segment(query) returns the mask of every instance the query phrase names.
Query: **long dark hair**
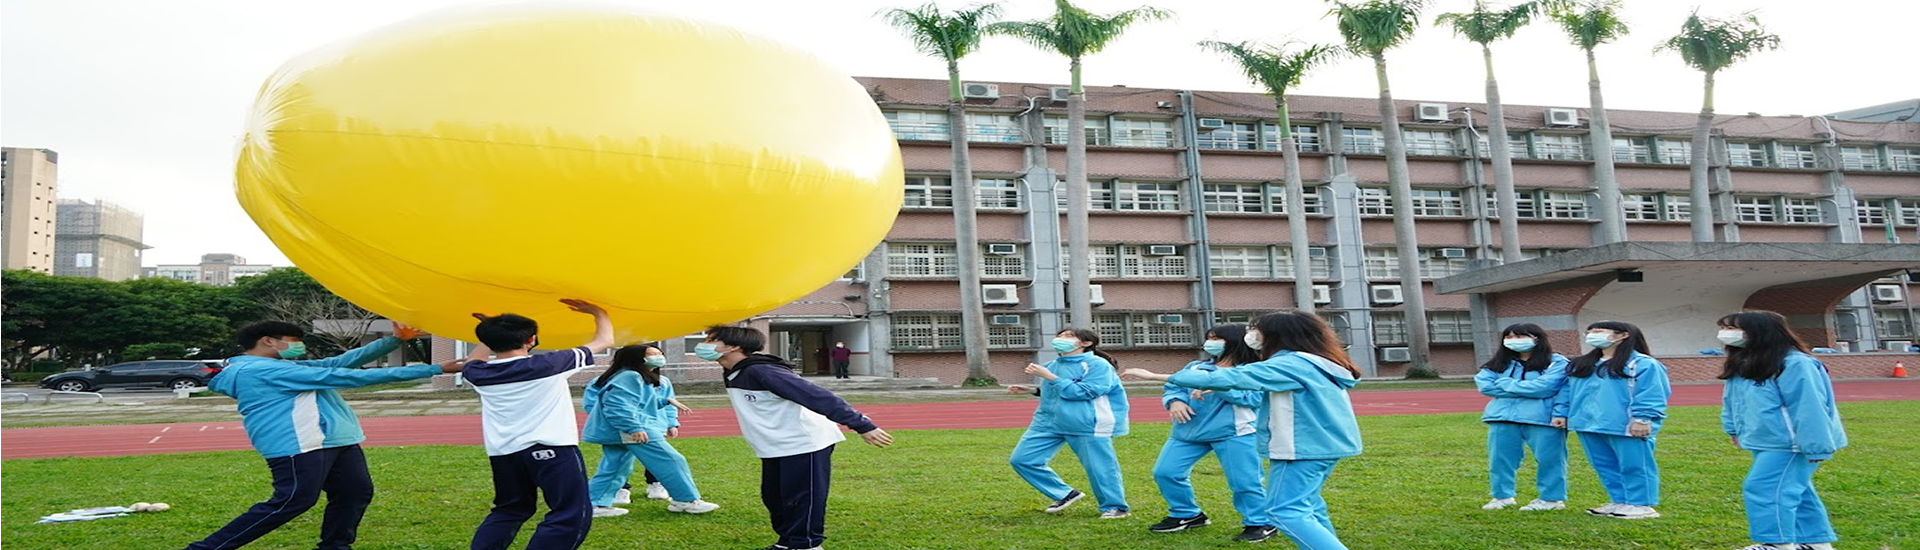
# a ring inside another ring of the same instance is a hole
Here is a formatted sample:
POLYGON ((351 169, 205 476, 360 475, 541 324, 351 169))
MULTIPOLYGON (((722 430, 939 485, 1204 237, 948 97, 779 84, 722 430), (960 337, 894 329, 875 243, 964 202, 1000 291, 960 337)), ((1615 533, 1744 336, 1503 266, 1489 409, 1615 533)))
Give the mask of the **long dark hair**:
POLYGON ((655 386, 661 386, 658 369, 651 368, 644 363, 649 349, 660 349, 650 344, 637 344, 623 347, 614 353, 608 367, 593 383, 594 388, 603 387, 613 377, 624 370, 631 370, 639 373, 647 384, 655 386))
POLYGON ((1536 343, 1535 347, 1531 350, 1529 358, 1522 362, 1524 372, 1538 372, 1546 370, 1551 364, 1553 352, 1544 329, 1539 325, 1531 323, 1517 323, 1504 328, 1500 337, 1502 341, 1492 358, 1481 367, 1484 369, 1503 373, 1512 362, 1518 360, 1519 353, 1505 347, 1504 342, 1507 336, 1525 336, 1532 337, 1536 343))
POLYGON ((1119 365, 1117 359, 1097 349, 1099 342, 1099 334, 1093 330, 1081 328, 1068 328, 1055 334, 1070 334, 1086 344, 1085 351, 1105 360, 1117 370, 1119 365))
POLYGON ((1210 337, 1218 337, 1225 341, 1225 348, 1218 360, 1224 360, 1235 366, 1253 363, 1264 359, 1259 353, 1246 345, 1244 341, 1247 326, 1236 324, 1227 324, 1214 327, 1207 332, 1210 337))
POLYGON ((1726 346, 1726 358, 1719 379, 1725 380, 1737 377, 1755 381, 1765 381, 1779 376, 1784 369, 1784 361, 1789 353, 1796 350, 1810 354, 1808 346, 1790 330, 1786 318, 1779 313, 1761 310, 1750 310, 1724 316, 1717 321, 1720 326, 1737 328, 1745 332, 1746 343, 1741 347, 1726 346))
POLYGON ((1605 350, 1596 348, 1587 353, 1572 360, 1568 372, 1569 376, 1584 378, 1591 376, 1598 372, 1604 372, 1607 376, 1617 378, 1625 377, 1625 368, 1633 351, 1645 355, 1651 355, 1643 333, 1637 326, 1628 323, 1616 321, 1598 321, 1587 326, 1586 330, 1603 329, 1627 334, 1627 338, 1613 345, 1614 353, 1612 358, 1602 363, 1601 358, 1605 350))
POLYGON ((1258 330, 1262 335, 1261 357, 1270 357, 1282 350, 1290 350, 1309 353, 1322 357, 1344 368, 1357 379, 1360 374, 1330 326, 1314 314, 1297 310, 1286 310, 1258 316, 1250 324, 1250 328, 1258 330))

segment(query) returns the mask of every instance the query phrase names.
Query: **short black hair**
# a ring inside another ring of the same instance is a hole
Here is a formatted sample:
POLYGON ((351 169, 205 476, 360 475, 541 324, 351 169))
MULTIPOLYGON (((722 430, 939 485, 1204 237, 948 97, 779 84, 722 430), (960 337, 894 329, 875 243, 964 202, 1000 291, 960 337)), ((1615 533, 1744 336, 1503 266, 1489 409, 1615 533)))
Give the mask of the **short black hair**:
POLYGON ((502 351, 518 349, 524 346, 529 340, 537 335, 538 325, 535 320, 521 315, 508 313, 482 318, 476 327, 475 334, 482 344, 491 350, 502 351))
POLYGON ((759 330, 748 327, 715 325, 707 328, 706 333, 709 339, 718 341, 727 345, 738 347, 743 353, 750 354, 760 352, 764 347, 766 338, 759 330))
POLYGON ((305 338, 305 331, 293 323, 281 321, 263 321, 248 325, 238 330, 235 334, 235 340, 243 350, 254 348, 259 339, 265 337, 279 338, 286 337, 292 337, 305 338))

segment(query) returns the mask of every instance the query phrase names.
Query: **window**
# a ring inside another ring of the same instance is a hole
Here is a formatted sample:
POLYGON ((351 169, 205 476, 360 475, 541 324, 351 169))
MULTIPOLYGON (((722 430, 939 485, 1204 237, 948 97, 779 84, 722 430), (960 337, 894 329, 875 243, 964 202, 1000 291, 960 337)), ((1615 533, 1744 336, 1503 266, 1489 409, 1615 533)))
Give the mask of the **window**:
MULTIPOLYGON (((1309 276, 1316 279, 1332 279, 1330 249, 1318 247, 1310 247, 1310 254, 1312 254, 1311 248, 1318 248, 1322 251, 1319 256, 1310 258, 1309 276)), ((1276 248, 1278 252, 1275 257, 1275 267, 1278 278, 1293 280, 1294 261, 1291 245, 1281 245, 1276 248)))
POLYGON ((884 114, 897 137, 902 140, 946 141, 951 139, 949 121, 946 113, 930 111, 889 111, 884 114))
MULTIPOLYGON (((1524 219, 1540 217, 1537 199, 1542 193, 1538 190, 1515 190, 1515 204, 1518 218, 1524 219)), ((1498 193, 1491 193, 1486 197, 1485 210, 1490 216, 1497 218, 1499 214, 1498 193)))
MULTIPOLYGON (((1512 158, 1531 158, 1525 132, 1514 131, 1508 133, 1509 153, 1512 158)), ((1481 155, 1491 157, 1492 151, 1489 145, 1489 136, 1481 135, 1476 142, 1481 155)))
POLYGON ((1887 167, 1882 163, 1877 149, 1870 146, 1846 146, 1841 148, 1841 161, 1843 169, 1850 170, 1883 170, 1887 167))
POLYGON ((988 347, 1001 349, 1010 348, 1032 348, 1031 337, 1033 328, 1029 326, 1027 314, 995 314, 995 317, 1011 316, 1019 319, 1019 323, 1014 325, 990 324, 987 329, 988 347))
POLYGON ((865 279, 864 270, 864 263, 860 263, 853 266, 839 278, 839 280, 850 281, 862 281, 865 279))
POLYGON ((1378 248, 1370 247, 1365 249, 1365 256, 1363 262, 1366 277, 1371 280, 1393 280, 1400 278, 1399 265, 1396 249, 1392 248, 1378 248))
POLYGON ((1765 145, 1761 143, 1727 142, 1729 166, 1765 167, 1772 165, 1768 162, 1765 145))
POLYGON ((1014 119, 1014 115, 1010 113, 967 113, 968 142, 1019 143, 1024 141, 1020 125, 1014 119))
POLYGON ((1623 219, 1630 221, 1657 221, 1661 219, 1660 198, 1658 194, 1647 194, 1629 193, 1622 196, 1623 219))
POLYGON ((1372 314, 1373 330, 1373 338, 1376 345, 1405 345, 1408 341, 1406 321, 1404 312, 1394 311, 1377 311, 1372 314))
POLYGON ((1342 151, 1351 154, 1384 154, 1385 145, 1383 135, 1379 129, 1366 127, 1342 127, 1342 151))
MULTIPOLYGON (((1114 181, 1088 181, 1088 187, 1089 201, 1088 210, 1114 210, 1114 181)), ((1068 195, 1064 181, 1056 181, 1057 187, 1056 200, 1059 211, 1064 212, 1068 209, 1068 195)))
POLYGON ((1920 148, 1890 148, 1888 157, 1890 169, 1896 171, 1904 171, 1911 172, 1920 171, 1920 148))
POLYGON ((1809 144, 1796 144, 1780 143, 1776 145, 1777 158, 1777 166, 1785 168, 1816 168, 1816 163, 1813 145, 1809 144))
POLYGON ((1407 154, 1425 156, 1459 156, 1461 152, 1456 148, 1451 131, 1423 130, 1403 130, 1407 154))
POLYGON ((1585 193, 1575 192, 1544 191, 1540 193, 1539 218, 1550 219, 1585 219, 1589 217, 1585 193))
POLYGON ((983 209, 1017 209, 1022 207, 1019 181, 1007 179, 989 178, 988 179, 974 179, 976 190, 976 207, 983 209))
MULTIPOLYGON (((1068 122, 1067 117, 1060 115, 1048 115, 1043 120, 1043 124, 1047 132, 1047 143, 1063 145, 1068 142, 1068 122)), ((1088 145, 1111 145, 1107 139, 1106 128, 1107 120, 1103 117, 1086 117, 1084 128, 1088 145)))
POLYGON ((953 208, 953 191, 950 179, 945 177, 925 176, 907 176, 905 184, 905 192, 903 207, 948 208, 953 208))
MULTIPOLYGON (((1326 208, 1321 193, 1321 188, 1313 185, 1303 185, 1303 203, 1307 214, 1326 214, 1326 208)), ((1268 190, 1273 212, 1281 214, 1287 214, 1286 190, 1284 183, 1275 183, 1268 186, 1268 190)))
POLYGON ((1734 199, 1736 217, 1737 221, 1747 223, 1776 223, 1780 221, 1778 211, 1773 197, 1740 196, 1736 195, 1734 199))
POLYGON ((1196 147, 1203 149, 1253 150, 1258 148, 1259 138, 1255 125, 1250 122, 1226 121, 1222 128, 1214 129, 1198 129, 1196 136, 1196 147))
POLYGON ((1374 217, 1391 216, 1393 212, 1388 190, 1380 188, 1370 188, 1364 187, 1359 189, 1357 200, 1357 206, 1360 215, 1374 217))
POLYGON ((904 350, 927 350, 960 349, 964 346, 959 314, 923 313, 913 314, 897 313, 892 316, 892 339, 894 348, 904 350))
POLYGON ((94 267, 94 253, 82 252, 84 253, 76 253, 74 257, 74 266, 77 268, 90 268, 94 267))
POLYGON ((1206 212, 1261 213, 1267 211, 1264 203, 1265 193, 1262 184, 1229 184, 1203 184, 1203 206, 1206 212))
POLYGON ((1417 189, 1412 189, 1412 204, 1414 217, 1458 217, 1466 215, 1462 191, 1458 189, 1417 189))
POLYGON ((986 247, 982 246, 979 256, 983 269, 983 276, 988 277, 1013 278, 1022 278, 1027 276, 1025 269, 1026 262, 1024 256, 1020 254, 1009 254, 1003 255, 986 253, 986 247))
POLYGON ((1659 157, 1659 162, 1663 164, 1689 164, 1691 160, 1691 139, 1655 138, 1655 144, 1656 152, 1659 157))
POLYGON ((1898 199, 1892 202, 1897 213, 1896 220, 1899 225, 1906 226, 1913 226, 1920 225, 1920 199, 1898 199))
POLYGON ((1188 265, 1187 258, 1179 253, 1180 246, 1175 248, 1176 253, 1172 255, 1148 255, 1148 247, 1139 245, 1120 245, 1120 277, 1131 277, 1161 278, 1170 277, 1188 277, 1188 265))
POLYGON ((1094 324, 1103 346, 1154 347, 1192 347, 1198 345, 1197 329, 1193 322, 1194 314, 1178 314, 1181 320, 1177 323, 1161 323, 1163 313, 1096 313, 1094 324))
POLYGON ((1690 195, 1676 194, 1664 194, 1663 199, 1665 204, 1667 221, 1690 221, 1692 216, 1690 195))
POLYGON ((1154 183, 1121 181, 1115 183, 1118 188, 1115 209, 1123 211, 1181 211, 1180 185, 1176 183, 1154 183))
POLYGON ((1894 309, 1881 309, 1875 311, 1875 320, 1877 331, 1881 338, 1909 338, 1914 336, 1912 322, 1904 310, 1894 309))
POLYGON ((1814 198, 1799 198, 1789 197, 1782 199, 1782 212, 1785 223, 1796 224, 1821 224, 1825 222, 1819 200, 1814 198))
POLYGON ((1472 324, 1470 312, 1462 311, 1428 311, 1428 320, 1430 341, 1434 343, 1470 343, 1474 341, 1472 324))
POLYGON ((1886 225, 1888 219, 1887 215, 1888 211, 1885 199, 1856 200, 1856 218, 1861 225, 1886 225))
POLYGON ((1221 278, 1272 278, 1274 273, 1267 246, 1210 246, 1208 250, 1209 258, 1209 271, 1211 276, 1221 278))
MULTIPOLYGON (((1323 151, 1318 125, 1295 125, 1292 130, 1297 146, 1297 150, 1301 152, 1314 152, 1323 151)), ((1281 137, 1277 123, 1269 122, 1263 122, 1261 126, 1262 149, 1277 151, 1281 150, 1280 141, 1281 137)))
POLYGON ((1150 147, 1174 147, 1174 133, 1171 119, 1134 119, 1116 118, 1111 121, 1112 135, 1112 144, 1119 146, 1150 147))
POLYGON ((1613 140, 1613 153, 1615 162, 1636 163, 1652 163, 1650 148, 1643 138, 1617 138, 1613 140))
POLYGON ((1443 258, 1439 248, 1422 248, 1416 253, 1420 256, 1421 266, 1421 277, 1425 279, 1438 279, 1467 272, 1475 249, 1466 247, 1467 255, 1463 258, 1443 258))
POLYGON ((957 276, 957 253, 954 245, 949 243, 888 243, 887 256, 887 275, 892 276, 957 276))
POLYGON ((1534 146, 1537 158, 1559 160, 1587 160, 1591 157, 1588 136, 1577 134, 1559 134, 1541 133, 1534 136, 1534 146))

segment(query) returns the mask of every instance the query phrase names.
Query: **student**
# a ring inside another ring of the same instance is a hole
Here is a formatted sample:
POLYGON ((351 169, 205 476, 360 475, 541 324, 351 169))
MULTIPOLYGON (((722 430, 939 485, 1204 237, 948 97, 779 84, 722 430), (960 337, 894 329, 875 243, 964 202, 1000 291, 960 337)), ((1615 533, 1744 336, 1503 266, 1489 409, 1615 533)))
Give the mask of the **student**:
POLYGON ((536 499, 544 498, 549 511, 529 539, 527 550, 577 549, 590 531, 593 508, 588 495, 585 466, 578 447, 579 439, 568 379, 575 370, 595 363, 593 357, 613 344, 612 323, 601 306, 578 300, 562 299, 571 310, 593 316, 596 328, 592 340, 582 346, 560 351, 531 354, 538 343, 538 325, 533 319, 509 313, 491 317, 475 314, 480 320, 474 332, 484 347, 475 349, 463 375, 481 397, 483 440, 492 471, 495 495, 492 511, 475 531, 471 550, 502 550, 511 546, 522 525, 536 510, 536 499), (490 349, 496 354, 492 360, 484 360, 490 349))
MULTIPOLYGON (((1241 390, 1214 392, 1166 384, 1162 400, 1174 424, 1153 470, 1155 482, 1169 506, 1168 516, 1148 530, 1167 533, 1210 524, 1210 519, 1195 501, 1190 475, 1195 463, 1212 451, 1220 462, 1237 511, 1242 515, 1243 531, 1233 539, 1244 542, 1261 542, 1276 532, 1266 512, 1262 460, 1256 436, 1257 409, 1265 399, 1259 391, 1241 390)), ((1210 372, 1258 362, 1261 356, 1244 342, 1245 325, 1221 325, 1209 330, 1201 348, 1210 357, 1190 363, 1182 369, 1210 372)))
POLYGON ((666 439, 678 426, 678 412, 671 402, 672 383, 659 374, 659 367, 664 366, 666 357, 658 347, 642 344, 622 348, 615 353, 607 370, 586 387, 583 404, 587 417, 581 440, 602 445, 603 452, 597 473, 589 480, 589 493, 594 506, 594 517, 608 517, 626 514, 628 510, 614 507, 616 495, 627 481, 636 458, 656 475, 671 495, 667 511, 702 515, 717 509, 718 505, 702 500, 692 480, 687 461, 666 439))
POLYGON ((1127 370, 1128 377, 1166 382, 1188 388, 1217 390, 1252 390, 1265 392, 1258 419, 1257 432, 1266 443, 1270 469, 1267 487, 1266 511, 1281 531, 1302 550, 1346 550, 1338 539, 1320 491, 1338 460, 1362 453, 1361 437, 1347 390, 1358 383, 1358 372, 1328 325, 1310 312, 1284 311, 1263 315, 1253 320, 1244 338, 1247 345, 1269 358, 1256 363, 1212 371, 1186 370, 1169 376, 1138 369, 1127 370))
POLYGON ((1754 460, 1742 487, 1750 538, 1757 543, 1742 550, 1830 550, 1837 539, 1827 512, 1810 481, 1820 465, 1848 443, 1838 412, 1829 375, 1824 365, 1809 354, 1807 346, 1791 331, 1784 316, 1770 311, 1748 311, 1721 317, 1717 337, 1725 345, 1726 357, 1720 378, 1724 380, 1722 423, 1733 444, 1752 453, 1754 460))
POLYGON ((1654 456, 1655 439, 1660 429, 1671 392, 1666 366, 1650 356, 1644 334, 1634 325, 1616 321, 1601 321, 1588 325, 1583 342, 1594 349, 1570 362, 1568 387, 1555 399, 1553 425, 1575 431, 1588 458, 1611 502, 1586 511, 1590 514, 1621 519, 1646 519, 1659 517, 1659 472, 1654 456))
POLYGON ((1488 428, 1489 471, 1491 500, 1481 508, 1488 510, 1504 509, 1516 504, 1516 474, 1527 448, 1531 449, 1535 457, 1537 498, 1520 508, 1523 512, 1565 509, 1567 478, 1567 430, 1553 425, 1553 401, 1566 384, 1567 358, 1554 352, 1543 328, 1530 322, 1508 326, 1501 334, 1501 347, 1473 378, 1480 393, 1493 398, 1486 407, 1482 419, 1488 428))
POLYGON ((417 338, 423 333, 396 323, 394 334, 329 359, 295 360, 305 354, 304 331, 291 323, 267 320, 237 330, 235 338, 245 353, 227 360, 224 370, 209 381, 210 389, 234 398, 250 443, 265 460, 272 477, 272 497, 255 505, 206 538, 188 545, 187 550, 227 550, 240 548, 292 520, 316 504, 323 490, 328 498, 316 548, 324 550, 347 549, 356 541, 359 523, 373 498, 374 488, 360 443, 366 440, 356 415, 335 390, 428 377, 462 370, 460 361, 370 369, 359 368, 400 348, 400 341, 417 338))
POLYGON ((846 439, 835 424, 853 429, 867 443, 881 448, 892 444, 891 436, 836 395, 799 377, 794 366, 778 357, 762 353, 766 338, 762 332, 748 327, 716 326, 708 328, 706 340, 695 346, 694 354, 701 359, 718 362, 724 368, 724 381, 744 438, 762 461, 761 497, 779 541, 761 550, 816 550, 823 544, 831 471, 831 459, 835 444, 846 439))
MULTIPOLYGON (((1052 502, 1044 511, 1057 514, 1083 498, 1086 494, 1069 486, 1047 465, 1063 445, 1070 446, 1079 458, 1100 507, 1100 519, 1121 519, 1129 516, 1120 467, 1111 440, 1128 432, 1128 407, 1126 393, 1117 376, 1114 359, 1098 350, 1099 334, 1087 329, 1068 329, 1056 334, 1050 345, 1060 356, 1045 366, 1029 363, 1024 372, 1041 379, 1036 391, 1041 400, 1030 425, 1013 450, 1009 462, 1016 473, 1052 502)), ((1019 393, 1030 391, 1026 386, 1012 385, 1008 391, 1019 393)))

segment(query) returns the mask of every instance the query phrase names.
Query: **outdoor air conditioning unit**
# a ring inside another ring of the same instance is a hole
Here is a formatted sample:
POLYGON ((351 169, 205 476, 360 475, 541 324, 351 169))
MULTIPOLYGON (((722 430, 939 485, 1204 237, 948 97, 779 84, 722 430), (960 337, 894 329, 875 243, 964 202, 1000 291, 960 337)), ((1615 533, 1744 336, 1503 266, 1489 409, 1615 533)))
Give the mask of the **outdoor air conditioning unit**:
POLYGON ((1415 114, 1415 119, 1419 121, 1438 122, 1444 122, 1450 120, 1449 108, 1447 104, 1434 103, 1420 103, 1416 105, 1415 114))
POLYGON ((1223 128, 1227 125, 1223 119, 1217 118, 1200 118, 1198 121, 1198 128, 1202 130, 1214 130, 1223 128))
POLYGON ((1902 301, 1903 297, 1902 287, 1899 285, 1871 285, 1871 297, 1874 302, 1889 303, 1902 301))
POLYGON ((998 99, 1001 97, 998 85, 986 83, 963 83, 963 97, 969 99, 998 99))
POLYGON ((1468 254, 1466 248, 1440 248, 1433 251, 1433 256, 1438 258, 1461 259, 1467 258, 1468 254))
POLYGON ((1579 126, 1579 121, 1577 111, 1573 109, 1557 108, 1550 108, 1545 110, 1545 123, 1550 126, 1579 126))
POLYGON ((1178 254, 1178 249, 1176 245, 1151 245, 1147 247, 1146 255, 1153 256, 1171 256, 1178 254))
POLYGON ((1381 361, 1387 363, 1404 363, 1411 362, 1411 357, 1410 348, 1406 347, 1387 347, 1380 349, 1380 353, 1381 361))
POLYGON ((1881 342, 1883 351, 1901 352, 1905 352, 1909 350, 1914 343, 1909 340, 1884 340, 1881 342))
POLYGON ((1089 304, 1094 305, 1101 305, 1105 303, 1103 290, 1103 286, 1098 284, 1090 285, 1090 295, 1089 304))
POLYGON ((1308 256, 1311 258, 1322 258, 1327 257, 1327 248, 1323 247, 1308 247, 1308 256))
POLYGON ((1020 315, 993 315, 990 319, 990 325, 999 326, 1017 326, 1023 323, 1020 315))
POLYGON ((981 286, 983 304, 1019 304, 1020 300, 1017 289, 1017 285, 1011 284, 985 284, 981 286))
POLYGON ((1185 320, 1184 316, 1180 314, 1156 314, 1153 319, 1153 324, 1162 325, 1176 325, 1183 324, 1185 320))
POLYGON ((1312 298, 1314 303, 1323 305, 1332 303, 1332 290, 1330 285, 1317 284, 1312 286, 1312 298))
POLYGON ((1071 94, 1071 87, 1059 86, 1061 87, 1051 87, 1049 90, 1049 98, 1054 102, 1064 102, 1068 101, 1071 94))
POLYGON ((1372 303, 1379 304, 1398 304, 1403 303, 1404 299, 1401 285, 1381 285, 1377 284, 1370 286, 1370 298, 1372 303))
POLYGON ((1013 243, 992 243, 987 245, 987 253, 991 255, 999 255, 1003 256, 1010 255, 1014 255, 1018 253, 1018 245, 1013 243))

